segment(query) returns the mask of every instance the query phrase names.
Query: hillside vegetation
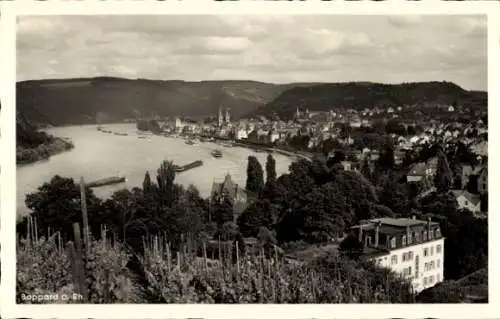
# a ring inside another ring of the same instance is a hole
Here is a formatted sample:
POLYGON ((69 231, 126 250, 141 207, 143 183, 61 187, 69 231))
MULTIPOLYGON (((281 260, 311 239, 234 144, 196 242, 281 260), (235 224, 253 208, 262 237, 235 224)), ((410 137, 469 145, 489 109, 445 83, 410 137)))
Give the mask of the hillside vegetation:
POLYGON ((184 115, 191 117, 215 116, 219 106, 231 109, 231 117, 236 118, 249 115, 270 115, 274 113, 284 117, 293 116, 297 106, 307 107, 312 111, 326 111, 331 109, 348 108, 361 109, 377 106, 394 106, 429 103, 447 104, 486 105, 486 92, 467 91, 450 82, 428 82, 391 85, 363 82, 315 84, 309 83, 274 84, 252 81, 212 81, 190 82, 173 80, 169 81, 100 77, 92 78, 26 81, 17 83, 17 107, 34 123, 58 125, 95 123, 98 113, 101 121, 111 122, 140 117, 184 115))
POLYGON ((27 81, 17 83, 17 106, 30 120, 45 124, 58 125, 95 123, 97 112, 101 113, 105 121, 117 121, 138 117, 183 115, 188 116, 216 116, 219 105, 223 108, 231 108, 231 116, 238 117, 253 111, 258 107, 272 100, 290 86, 286 85, 277 85, 251 81, 208 81, 196 82, 174 81, 157 81, 140 79, 134 80, 115 78, 90 78, 88 79, 74 79, 27 81))
POLYGON ((38 131, 36 127, 31 122, 27 120, 21 112, 18 112, 16 116, 16 158, 17 164, 27 164, 46 159, 51 156, 73 148, 74 146, 71 142, 64 139, 52 136, 42 131, 38 131))
POLYGON ((255 113, 264 115, 275 113, 284 117, 289 117, 293 115, 297 107, 307 108, 311 111, 325 111, 350 108, 358 110, 375 107, 394 107, 406 105, 442 104, 449 105, 455 104, 473 107, 487 106, 487 93, 477 91, 466 91, 452 82, 429 82, 394 84, 394 85, 365 82, 351 82, 349 83, 332 83, 303 87, 295 87, 285 91, 271 102, 259 108, 255 113))

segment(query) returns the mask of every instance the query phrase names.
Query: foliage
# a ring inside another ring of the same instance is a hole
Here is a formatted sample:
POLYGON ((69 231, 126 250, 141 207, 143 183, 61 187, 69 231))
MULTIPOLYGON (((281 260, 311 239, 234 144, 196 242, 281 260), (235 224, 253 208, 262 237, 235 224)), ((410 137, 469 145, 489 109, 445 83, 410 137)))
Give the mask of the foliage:
POLYGON ((277 177, 276 168, 276 161, 272 155, 273 154, 269 154, 266 161, 266 184, 273 183, 275 182, 277 177))
MULTIPOLYGON (((37 192, 27 195, 25 202, 27 207, 32 211, 31 216, 37 220, 39 229, 40 236, 47 236, 49 228, 54 232, 61 231, 63 238, 70 238, 72 233, 72 224, 81 221, 81 217, 80 188, 72 178, 66 178, 56 175, 48 182, 39 187, 37 192)), ((101 222, 101 215, 100 211, 101 205, 101 200, 95 196, 92 190, 86 187, 86 198, 91 230, 92 229, 98 233, 101 222)), ((27 218, 25 217, 22 222, 18 224, 17 230, 24 236, 27 230, 27 218)))
POLYGON ((438 192, 444 192, 448 191, 451 187, 453 183, 453 174, 448 163, 446 156, 442 150, 439 150, 437 156, 438 154, 438 160, 437 169, 434 181, 435 186, 438 192))
POLYGON ((262 190, 264 186, 264 175, 262 167, 258 160, 255 156, 249 156, 248 158, 247 175, 246 190, 252 194, 259 195, 262 190))

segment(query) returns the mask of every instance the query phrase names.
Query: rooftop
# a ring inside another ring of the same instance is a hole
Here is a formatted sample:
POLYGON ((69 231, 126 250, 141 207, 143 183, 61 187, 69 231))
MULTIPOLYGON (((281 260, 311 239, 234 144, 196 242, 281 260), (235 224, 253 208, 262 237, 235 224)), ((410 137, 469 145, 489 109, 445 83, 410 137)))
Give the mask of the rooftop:
MULTIPOLYGON (((374 228, 379 221, 382 231, 384 228, 389 231, 392 228, 402 228, 427 225, 428 221, 423 220, 419 220, 411 218, 393 218, 385 217, 383 218, 379 218, 367 220, 361 220, 360 225, 352 226, 353 229, 361 227, 366 230, 374 228)), ((431 225, 439 225, 439 223, 431 221, 431 225)))

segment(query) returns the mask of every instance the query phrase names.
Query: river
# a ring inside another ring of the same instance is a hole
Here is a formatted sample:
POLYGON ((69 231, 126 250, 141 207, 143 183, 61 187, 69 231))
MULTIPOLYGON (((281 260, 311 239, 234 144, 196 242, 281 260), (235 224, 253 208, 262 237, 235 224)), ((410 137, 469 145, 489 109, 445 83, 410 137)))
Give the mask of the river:
MULTIPOLYGON (((223 179, 227 173, 231 174, 234 181, 244 188, 246 180, 247 157, 253 155, 258 158, 265 172, 265 164, 267 153, 253 151, 249 149, 240 147, 222 147, 214 143, 199 143, 199 145, 188 145, 180 138, 156 136, 152 135, 147 139, 139 139, 136 130, 135 124, 113 124, 103 127, 114 132, 129 133, 128 137, 103 133, 96 130, 96 126, 73 126, 52 128, 46 131, 54 136, 70 138, 75 146, 73 150, 56 155, 45 161, 23 166, 17 168, 17 209, 19 215, 28 211, 24 203, 26 194, 36 191, 37 188, 57 174, 66 177, 71 177, 77 180, 82 176, 89 182, 98 179, 113 176, 124 176, 128 179, 125 183, 95 188, 94 193, 101 198, 106 198, 119 189, 141 186, 144 178, 145 172, 149 171, 154 181, 157 169, 165 158, 181 165, 197 160, 202 160, 204 165, 176 175, 176 182, 186 186, 193 184, 198 188, 203 197, 209 197, 213 180, 219 181, 223 179), (210 152, 219 148, 223 153, 223 157, 217 159, 212 157, 210 152)), ((273 154, 276 160, 276 169, 278 176, 287 172, 292 159, 283 155, 273 154)))

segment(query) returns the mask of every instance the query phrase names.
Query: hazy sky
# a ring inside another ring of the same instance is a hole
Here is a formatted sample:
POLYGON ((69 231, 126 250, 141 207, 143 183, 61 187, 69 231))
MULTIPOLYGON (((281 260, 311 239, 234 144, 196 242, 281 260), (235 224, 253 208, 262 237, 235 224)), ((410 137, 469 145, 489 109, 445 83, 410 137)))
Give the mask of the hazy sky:
POLYGON ((178 16, 21 16, 18 21, 18 80, 102 76, 114 76, 132 78, 197 80, 242 79, 281 83, 286 82, 325 82, 368 81, 393 83, 411 81, 443 80, 452 81, 467 89, 487 90, 487 55, 486 20, 484 16, 287 16, 178 16))

